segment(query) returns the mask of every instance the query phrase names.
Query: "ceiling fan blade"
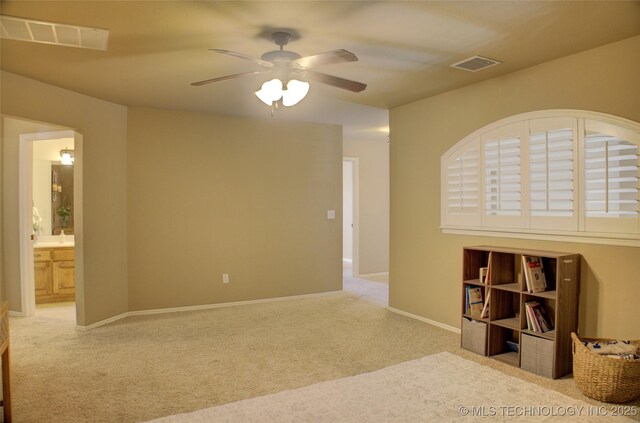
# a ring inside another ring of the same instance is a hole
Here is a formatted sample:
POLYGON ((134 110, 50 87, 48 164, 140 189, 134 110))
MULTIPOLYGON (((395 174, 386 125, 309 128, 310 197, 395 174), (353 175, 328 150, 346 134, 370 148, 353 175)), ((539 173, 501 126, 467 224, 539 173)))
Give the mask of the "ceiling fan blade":
POLYGON ((358 61, 358 58, 352 53, 343 49, 330 51, 300 58, 293 61, 294 64, 297 64, 306 68, 310 68, 322 65, 336 64, 337 63, 358 61))
POLYGON ((367 86, 367 84, 362 83, 326 74, 309 70, 306 70, 305 74, 307 78, 312 80, 339 88, 347 90, 354 92, 360 92, 364 90, 367 86))
POLYGON ((251 61, 263 67, 271 68, 275 65, 268 61, 263 60, 259 58, 228 50, 218 49, 208 49, 211 51, 219 53, 228 55, 242 59, 251 61))
POLYGON ((246 72, 235 74, 228 75, 221 77, 214 78, 196 82, 189 84, 192 86, 199 86, 204 85, 215 82, 247 76, 258 74, 267 73, 263 71, 255 71, 253 72, 246 72))

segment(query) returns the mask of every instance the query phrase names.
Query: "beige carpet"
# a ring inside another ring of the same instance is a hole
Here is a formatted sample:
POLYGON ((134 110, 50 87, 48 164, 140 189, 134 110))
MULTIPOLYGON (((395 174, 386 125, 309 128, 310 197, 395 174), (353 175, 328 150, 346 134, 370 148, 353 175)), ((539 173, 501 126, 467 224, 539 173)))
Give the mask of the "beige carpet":
POLYGON ((383 306, 354 294, 343 293, 324 297, 188 312, 129 318, 88 332, 79 332, 68 320, 41 318, 11 318, 13 399, 15 422, 137 422, 192 411, 377 370, 392 365, 447 351, 492 367, 500 371, 583 400, 572 379, 551 381, 459 349, 459 335, 389 312, 383 306))
MULTIPOLYGON (((303 422, 326 423, 465 421, 480 421, 484 419, 547 422, 600 422, 605 412, 586 403, 504 374, 446 352, 437 354, 387 367, 373 372, 316 384, 310 386, 245 400, 184 414, 153 420, 153 423, 262 422, 294 423, 303 422)), ((620 421, 631 421, 623 417, 614 417, 607 420, 620 421)))

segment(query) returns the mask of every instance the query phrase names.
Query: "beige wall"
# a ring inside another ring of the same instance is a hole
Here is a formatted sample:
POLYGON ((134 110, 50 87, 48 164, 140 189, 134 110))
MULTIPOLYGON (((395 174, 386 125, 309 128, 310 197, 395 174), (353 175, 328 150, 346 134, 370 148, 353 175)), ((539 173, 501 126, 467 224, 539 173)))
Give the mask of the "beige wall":
POLYGON ((136 108, 131 108, 128 115, 127 171, 128 175, 128 254, 129 310, 140 310, 248 300, 341 290, 341 219, 326 220, 327 209, 341 210, 342 135, 340 126, 281 122, 277 118, 261 120, 136 108), (230 274, 230 284, 222 284, 222 273, 230 274))
POLYGON ((343 157, 358 157, 359 178, 359 274, 381 273, 388 272, 389 266, 389 143, 385 140, 345 139, 343 143, 343 157))
MULTIPOLYGON (((78 324, 87 325, 127 311, 126 172, 126 140, 127 108, 6 72, 1 72, 2 90, 1 96, 2 112, 7 115, 75 129, 84 136, 82 148, 84 194, 83 215, 84 238, 82 248, 84 252, 84 303, 86 307, 86 315, 80 310, 78 324)), ((4 266, 3 273, 7 288, 19 282, 19 272, 19 255, 17 210, 18 158, 17 138, 3 139, 3 168, 4 266)), ((12 310, 20 310, 19 305, 12 302, 12 310)))
POLYGON ((440 155, 469 133, 499 119, 523 112, 559 108, 588 110, 612 114, 640 122, 640 36, 629 39, 419 101, 391 110, 391 223, 390 306, 456 327, 460 325, 460 304, 461 250, 463 246, 483 244, 514 247, 522 247, 579 253, 583 255, 580 303, 580 331, 583 335, 640 339, 640 328, 637 324, 637 312, 640 301, 640 248, 451 235, 442 234, 440 230, 440 155))

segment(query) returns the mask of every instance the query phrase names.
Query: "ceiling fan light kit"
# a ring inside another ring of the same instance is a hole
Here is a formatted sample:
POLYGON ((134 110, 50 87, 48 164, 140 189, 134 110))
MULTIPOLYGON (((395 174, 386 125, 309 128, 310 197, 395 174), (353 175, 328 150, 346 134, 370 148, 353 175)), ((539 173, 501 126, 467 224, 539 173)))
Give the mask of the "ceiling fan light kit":
POLYGON ((287 83, 287 89, 283 91, 283 83, 278 79, 272 79, 272 80, 265 82, 260 90, 255 92, 257 97, 268 106, 272 106, 274 102, 282 101, 282 105, 287 106, 293 106, 302 100, 307 94, 309 90, 309 83, 293 79, 287 83))
POLYGON ((310 84, 306 82, 293 79, 287 83, 287 90, 283 91, 283 95, 282 97, 284 106, 292 106, 296 104, 304 98, 307 94, 309 90, 310 84))
POLYGON ((316 66, 356 61, 358 60, 354 54, 344 49, 336 50, 305 57, 301 57, 298 53, 282 49, 290 40, 292 35, 287 32, 279 31, 272 34, 273 41, 279 46, 279 50, 270 51, 265 53, 259 58, 228 50, 210 49, 212 51, 251 61, 266 69, 265 71, 239 73, 192 83, 192 87, 250 75, 265 73, 270 73, 272 78, 262 84, 261 89, 255 92, 256 96, 267 105, 272 107, 272 113, 279 105, 292 106, 304 99, 310 89, 310 84, 302 79, 314 81, 354 92, 361 92, 366 88, 366 84, 310 70, 316 66), (286 85, 286 89, 282 88, 286 85))

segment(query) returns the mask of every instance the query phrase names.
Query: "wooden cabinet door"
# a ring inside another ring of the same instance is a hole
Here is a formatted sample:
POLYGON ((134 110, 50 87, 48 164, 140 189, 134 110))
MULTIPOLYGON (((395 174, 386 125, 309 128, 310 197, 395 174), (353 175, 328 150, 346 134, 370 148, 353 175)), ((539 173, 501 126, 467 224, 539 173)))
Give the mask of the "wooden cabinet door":
POLYGON ((35 290, 36 300, 40 297, 47 297, 53 295, 52 282, 51 261, 36 261, 34 269, 35 290))
POLYGON ((53 290, 55 295, 66 294, 75 294, 75 268, 74 261, 53 261, 53 290))

